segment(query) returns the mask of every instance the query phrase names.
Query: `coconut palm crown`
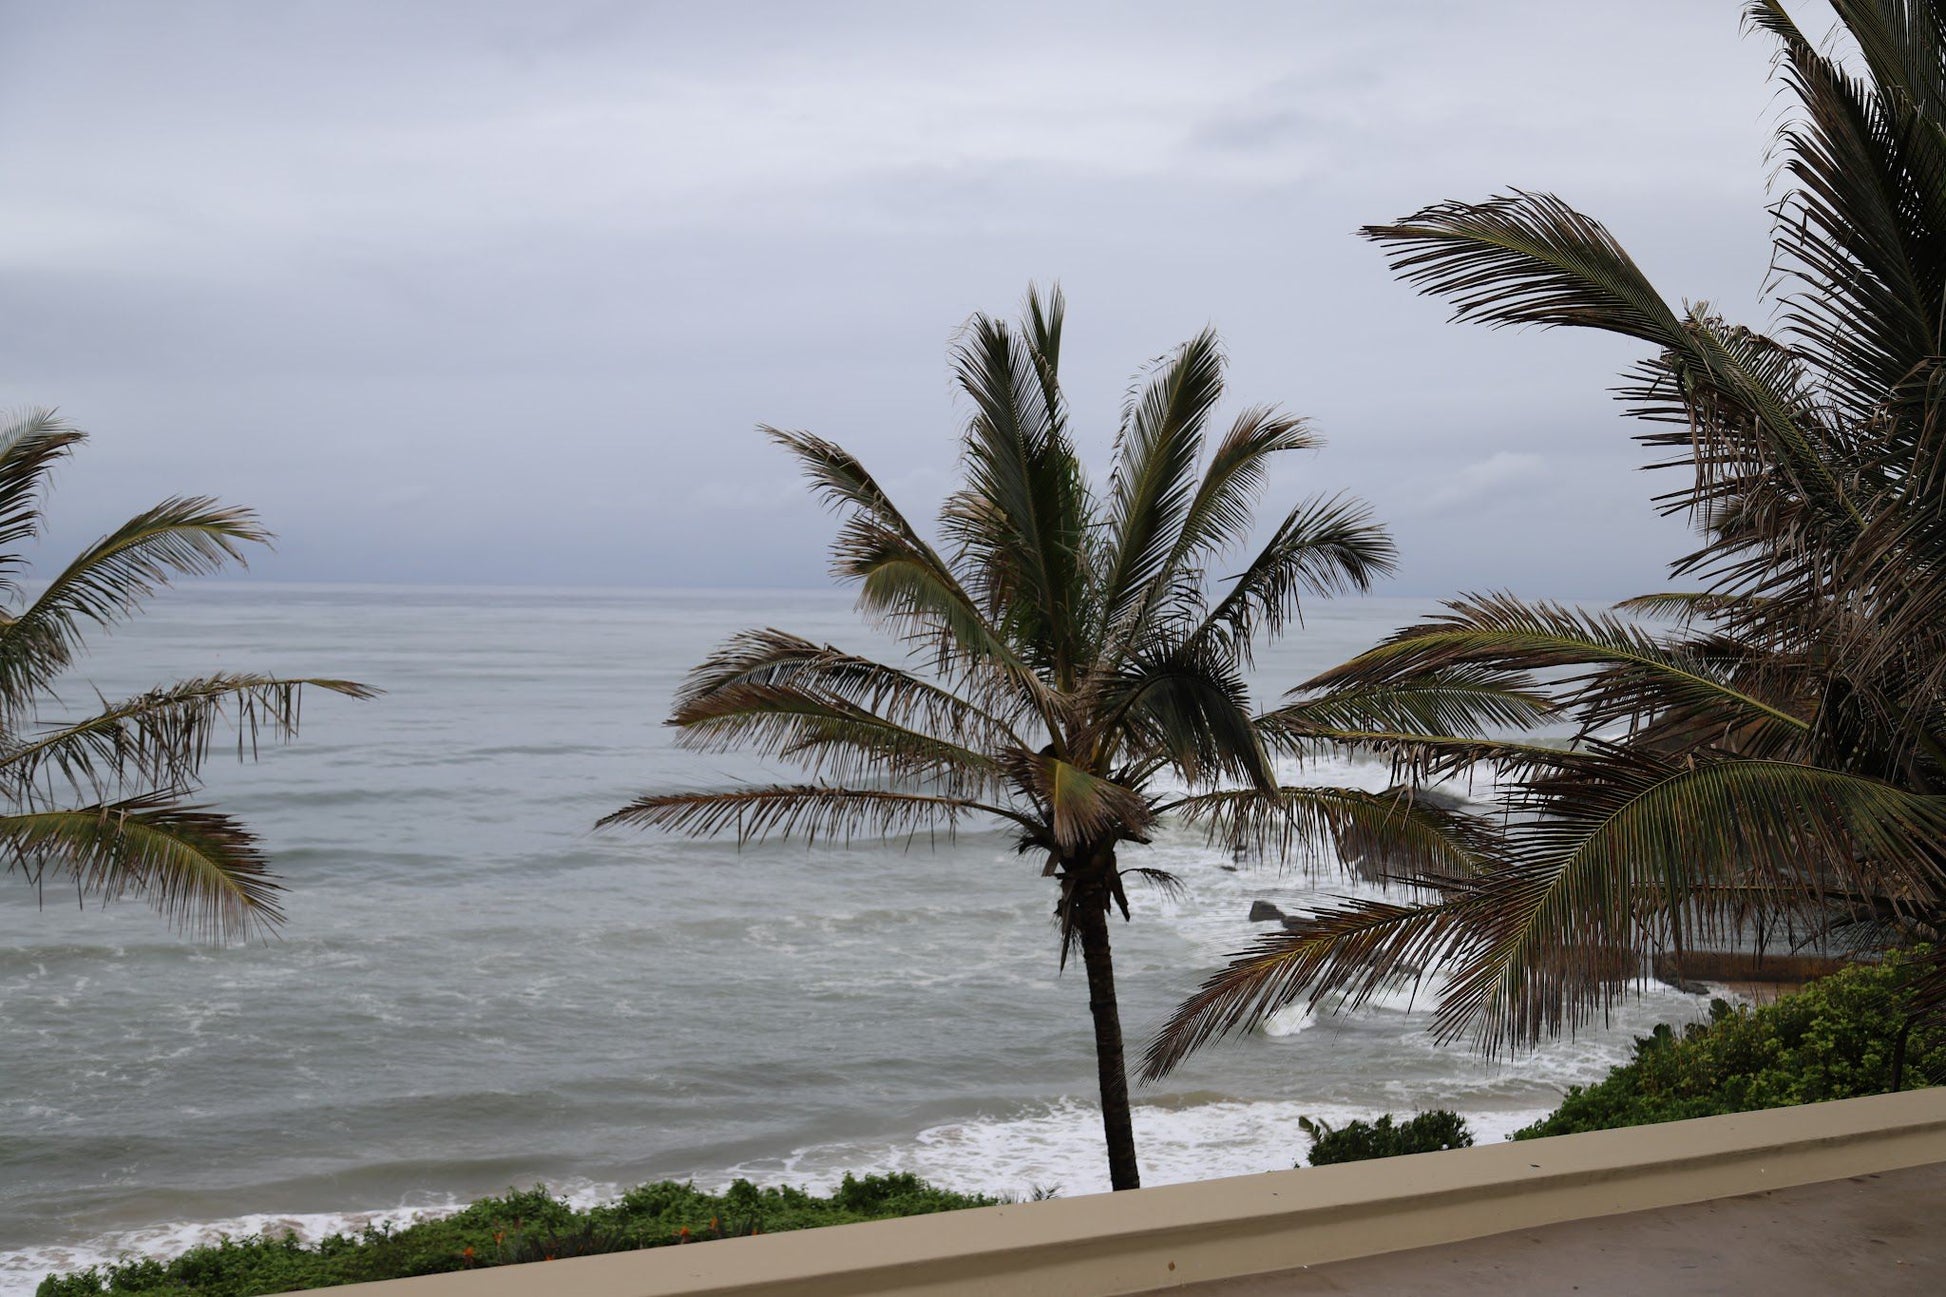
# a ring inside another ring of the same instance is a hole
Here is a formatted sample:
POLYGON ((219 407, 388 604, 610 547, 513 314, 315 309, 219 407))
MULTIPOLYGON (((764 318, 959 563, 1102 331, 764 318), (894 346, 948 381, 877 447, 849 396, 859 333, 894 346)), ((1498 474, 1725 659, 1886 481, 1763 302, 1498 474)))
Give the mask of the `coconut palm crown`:
POLYGON ((1189 1000, 1148 1050, 1148 1074, 1161 1075, 1197 1047, 1295 1001, 1353 998, 1434 967, 1446 975, 1436 1025, 1494 1047, 1519 1045, 1588 1021, 1634 982, 1632 952, 1767 935, 1843 948, 1931 941, 1939 970, 1915 987, 1915 1013, 1946 996, 1946 550, 1946 7, 1935 0, 1833 0, 1849 46, 1809 41, 1778 3, 1750 5, 1747 21, 1779 42, 1781 75, 1796 105, 1780 132, 1780 153, 1790 190, 1776 212, 1773 267, 1782 288, 1775 337, 1725 322, 1703 304, 1672 308, 1604 227, 1554 197, 1518 191, 1480 203, 1443 203, 1367 231, 1405 279, 1456 304, 1457 317, 1490 325, 1594 328, 1650 346, 1621 395, 1651 427, 1640 437, 1687 480, 1661 503, 1692 520, 1700 543, 1672 569, 1694 589, 1639 598, 1605 614, 1497 595, 1468 597, 1303 687, 1273 724, 1318 743, 1356 742, 1392 754, 1415 778, 1487 774, 1504 796, 1505 816, 1476 826, 1492 841, 1473 870, 1404 879, 1425 889, 1417 899, 1330 907, 1241 955, 1189 1000), (1399 709, 1354 734, 1340 717, 1359 698, 1402 699, 1455 672, 1531 700, 1576 735, 1566 748, 1419 726, 1399 709))
POLYGON ((22 582, 27 565, 19 550, 43 531, 42 498, 51 472, 86 436, 46 411, 25 414, 0 427, 0 844, 7 866, 43 893, 53 887, 100 902, 131 895, 197 936, 229 939, 273 927, 281 921, 276 882, 254 834, 230 815, 189 802, 219 734, 234 729, 237 754, 254 753, 260 739, 294 735, 306 687, 362 698, 375 691, 349 681, 222 673, 161 685, 129 699, 96 699, 95 709, 77 715, 54 688, 85 648, 84 635, 124 620, 173 577, 207 575, 243 558, 243 547, 270 539, 251 512, 201 497, 176 497, 143 511, 91 545, 31 594, 22 582))
POLYGON ((696 835, 913 835, 975 819, 999 823, 1055 882, 1062 963, 1078 948, 1086 970, 1112 1183, 1117 1190, 1138 1185, 1108 925, 1111 908, 1128 915, 1127 878, 1174 881, 1122 858, 1170 813, 1202 825, 1223 844, 1354 834, 1406 813, 1382 795, 1280 786, 1244 680, 1253 640, 1285 630, 1305 596, 1364 589, 1394 565, 1393 545, 1359 503, 1337 496, 1308 499, 1287 511, 1257 548, 1246 549, 1267 470, 1276 457, 1319 444, 1300 420, 1260 406, 1244 410, 1205 452, 1206 432, 1223 391, 1224 362, 1215 334, 1205 331, 1156 362, 1137 381, 1123 410, 1106 490, 1092 486, 1076 454, 1059 379, 1063 298, 1031 291, 1018 324, 976 314, 953 346, 953 374, 971 409, 960 438, 961 483, 940 508, 937 545, 904 516, 858 460, 830 441, 802 432, 763 430, 799 461, 813 488, 842 518, 832 550, 834 575, 858 588, 860 610, 909 646, 906 665, 888 665, 771 629, 742 632, 692 672, 669 719, 695 749, 749 749, 807 767, 810 782, 644 796, 605 819, 696 835), (1218 582, 1209 574, 1237 554, 1241 570, 1218 582))

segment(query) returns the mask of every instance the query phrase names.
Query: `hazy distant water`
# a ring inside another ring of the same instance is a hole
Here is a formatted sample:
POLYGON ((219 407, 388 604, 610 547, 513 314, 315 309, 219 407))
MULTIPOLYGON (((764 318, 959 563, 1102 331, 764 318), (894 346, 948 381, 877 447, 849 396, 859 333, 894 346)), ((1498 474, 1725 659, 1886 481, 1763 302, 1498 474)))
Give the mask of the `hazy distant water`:
MULTIPOLYGON (((514 591, 237 585, 179 589, 101 645, 81 675, 110 695, 211 668, 351 676, 389 691, 374 703, 315 696, 300 740, 250 767, 218 762, 211 795, 262 831, 290 888, 283 938, 225 950, 182 941, 140 905, 76 911, 73 896, 37 899, 15 874, 0 880, 0 1289, 24 1293, 50 1267, 288 1222, 308 1231, 542 1181, 585 1198, 663 1176, 825 1184, 846 1170, 910 1169, 955 1187, 1008 1193, 1056 1184, 1069 1194, 1105 1189, 1083 978, 1056 976, 1051 885, 997 833, 965 832, 952 844, 752 847, 589 832, 594 820, 641 790, 717 785, 763 770, 750 760, 678 752, 660 722, 682 672, 731 630, 769 624, 850 646, 873 646, 842 595, 795 592, 514 591)), ((1597 1077, 1648 1024, 1695 1014, 1692 998, 1657 988, 1607 1030, 1499 1068, 1432 1042, 1404 998, 1316 1024, 1301 1015, 1202 1057, 1141 1099, 1137 1128, 1147 1183, 1290 1167, 1305 1145, 1293 1119, 1456 1106, 1491 1138, 1550 1106, 1565 1083, 1597 1077)), ((1130 1052, 1219 959, 1263 930, 1244 918, 1253 897, 1291 907, 1349 885, 1261 868, 1228 872, 1229 856, 1176 833, 1152 851, 1190 884, 1183 901, 1138 892, 1134 923, 1113 930, 1130 1052)), ((1431 606, 1416 600, 1319 604, 1305 629, 1259 657, 1260 676, 1281 686, 1345 657, 1431 606)), ((1306 777, 1384 786, 1382 768, 1345 766, 1306 777)))

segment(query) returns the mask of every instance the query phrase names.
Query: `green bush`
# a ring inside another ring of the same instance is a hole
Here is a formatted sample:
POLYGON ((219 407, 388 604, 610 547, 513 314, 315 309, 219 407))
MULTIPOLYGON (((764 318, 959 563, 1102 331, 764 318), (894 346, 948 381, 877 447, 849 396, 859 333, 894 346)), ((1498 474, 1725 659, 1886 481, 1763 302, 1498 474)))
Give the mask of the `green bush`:
MULTIPOLYGON (((1513 1135, 1519 1139, 1646 1124, 1880 1093, 1890 1090, 1897 1043, 1908 1016, 1902 987, 1911 961, 1894 953, 1879 964, 1851 966, 1765 1006, 1734 1008, 1720 999, 1711 1004, 1711 1021, 1676 1032, 1665 1023, 1637 1042, 1634 1058, 1596 1085, 1571 1088, 1555 1113, 1513 1135)), ((1946 1076, 1946 1030, 1935 1026, 1914 1028, 1907 1039, 1904 1089, 1946 1076)))
POLYGON ((452 1215, 399 1226, 377 1226, 306 1245, 289 1236, 228 1239, 195 1248, 169 1261, 142 1259, 46 1278, 37 1289, 37 1297, 90 1297, 105 1293, 145 1293, 203 1297, 244 1297, 473 1268, 529 1262, 990 1205, 1000 1200, 939 1190, 909 1173, 857 1178, 849 1175, 828 1198, 787 1187, 761 1188, 740 1179, 719 1196, 700 1192, 690 1185, 667 1181, 639 1186, 611 1203, 579 1211, 540 1187, 481 1200, 452 1215))
POLYGON ((1373 1122, 1355 1120, 1338 1129, 1322 1121, 1300 1116, 1299 1126, 1311 1139, 1309 1164, 1315 1166, 1469 1147, 1474 1141, 1462 1118, 1447 1109, 1420 1113, 1395 1127, 1391 1114, 1385 1114, 1373 1122))

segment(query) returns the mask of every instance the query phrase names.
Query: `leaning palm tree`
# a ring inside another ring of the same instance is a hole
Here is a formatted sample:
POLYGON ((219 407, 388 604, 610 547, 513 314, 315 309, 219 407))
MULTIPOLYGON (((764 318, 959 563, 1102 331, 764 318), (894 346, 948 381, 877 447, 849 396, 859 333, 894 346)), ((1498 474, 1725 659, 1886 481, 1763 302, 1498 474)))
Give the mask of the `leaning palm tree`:
MULTIPOLYGON (((1946 345, 1946 6, 1935 0, 1834 0, 1853 58, 1813 45, 1776 2, 1752 4, 1748 21, 1780 41, 1783 75, 1799 106, 1780 136, 1791 192, 1777 210, 1774 267, 1785 288, 1776 337, 1728 324, 1704 306, 1670 307, 1604 227, 1551 196, 1517 192, 1477 204, 1445 203, 1364 233, 1390 251, 1395 271, 1479 323, 1594 328, 1646 342, 1655 353, 1631 372, 1622 396, 1653 427, 1641 437, 1688 479, 1661 503, 1693 521, 1700 543, 1672 571, 1699 589, 1637 598, 1606 614, 1498 596, 1470 597, 1305 685, 1267 726, 1291 745, 1352 743, 1390 752, 1413 778, 1474 774, 1496 779, 1507 804, 1473 870, 1401 876, 1421 897, 1332 907, 1241 956, 1189 1000, 1149 1049, 1148 1074, 1159 1076, 1195 1048, 1296 1000, 1365 995, 1386 982, 1436 966, 1448 974, 1436 1025, 1494 1047, 1522 1044, 1588 1020, 1632 984, 1640 948, 1681 948, 1700 938, 1780 933, 1799 941, 1897 943, 1946 937, 1946 345), (1398 703, 1455 677, 1528 698, 1575 733, 1566 747, 1426 727, 1398 703), (1390 699, 1390 714, 1346 720, 1359 699, 1390 699)), ((1946 960, 1913 1000, 1917 1009, 1946 1002, 1946 960)))
POLYGON ((62 704, 54 687, 83 650, 85 633, 127 618, 172 577, 206 575, 243 558, 242 546, 269 539, 252 513, 203 498, 172 498, 137 515, 88 547, 32 594, 23 583, 21 546, 42 532, 42 500, 51 470, 86 437, 48 412, 32 412, 0 427, 0 845, 8 872, 20 872, 36 889, 71 888, 82 900, 137 896, 195 935, 227 939, 279 923, 275 881, 254 836, 233 817, 189 802, 220 729, 234 728, 239 753, 253 752, 260 738, 294 735, 305 686, 361 698, 374 692, 349 681, 219 673, 163 685, 126 700, 99 699, 95 710, 78 716, 62 704))
MULTIPOLYGON (((1277 836, 1357 835, 1412 812, 1379 794, 1279 786, 1243 680, 1254 638, 1278 635, 1298 613, 1300 597, 1363 589, 1393 566, 1393 545, 1360 505, 1341 497, 1312 498, 1290 509, 1231 579, 1213 583, 1210 569, 1250 540, 1255 503, 1274 457, 1319 444, 1301 421, 1259 406, 1242 412, 1205 456, 1205 433, 1224 388, 1219 341, 1206 331, 1162 358, 1137 383, 1123 412, 1106 491, 1093 489, 1075 452, 1059 378, 1063 299, 1030 291, 1019 325, 976 314, 953 347, 954 378, 972 406, 960 440, 962 482, 939 513, 937 546, 905 517, 856 458, 810 433, 764 430, 799 461, 816 492, 844 517, 833 547, 834 575, 858 587, 860 610, 908 646, 906 665, 884 664, 770 628, 739 633, 690 675, 669 718, 691 748, 752 750, 806 766, 810 782, 646 795, 604 819, 695 835, 909 835, 975 820, 999 823, 1054 881, 1062 966, 1077 948, 1086 972, 1112 1185, 1132 1189, 1138 1182, 1110 940, 1110 909, 1127 914, 1129 877, 1170 885, 1169 877, 1123 857, 1174 813, 1226 843, 1277 836)), ((1447 849, 1433 819, 1421 816, 1427 852, 1447 849)))

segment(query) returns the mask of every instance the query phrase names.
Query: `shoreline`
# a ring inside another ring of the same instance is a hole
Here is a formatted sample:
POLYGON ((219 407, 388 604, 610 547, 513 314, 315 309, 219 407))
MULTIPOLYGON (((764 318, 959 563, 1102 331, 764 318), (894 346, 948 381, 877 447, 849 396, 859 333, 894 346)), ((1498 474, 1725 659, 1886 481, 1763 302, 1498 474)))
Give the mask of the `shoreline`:
MULTIPOLYGON (((448 1193, 428 1202, 324 1211, 263 1211, 209 1220, 180 1220, 111 1230, 83 1239, 29 1246, 0 1258, 0 1297, 29 1297, 50 1272, 67 1273, 133 1256, 167 1260, 198 1245, 250 1234, 295 1233, 303 1243, 314 1243, 334 1233, 353 1233, 368 1225, 405 1224, 417 1219, 452 1215, 484 1197, 531 1185, 498 1186, 476 1194, 448 1193)), ((1161 1167, 1179 1164, 1170 1144, 1144 1150, 1144 1183, 1150 1185, 1181 1184, 1260 1172, 1290 1170, 1302 1157, 1306 1142, 1288 1111, 1302 1109, 1336 1123, 1356 1117, 1374 1118, 1387 1109, 1355 1110, 1341 1105, 1305 1104, 1281 1100, 1219 1100, 1176 1108, 1165 1098, 1137 1105, 1138 1132, 1157 1117, 1188 1110, 1239 1118, 1232 1125, 1262 1131, 1269 1120, 1288 1133, 1287 1146, 1273 1148, 1268 1140, 1237 1140, 1213 1151, 1217 1156, 1200 1174, 1172 1175, 1161 1167), (1261 1149, 1260 1165, 1239 1165, 1249 1159, 1225 1155, 1252 1148, 1261 1149), (1274 1109, 1255 1113, 1257 1122, 1242 1121, 1250 1109, 1274 1109)), ((952 1183, 946 1175, 921 1169, 923 1149, 948 1144, 969 1123, 945 1123, 884 1146, 907 1151, 891 1164, 826 1167, 824 1163, 846 1145, 812 1146, 774 1158, 749 1161, 691 1177, 696 1186, 714 1193, 741 1177, 765 1187, 785 1184, 827 1194, 848 1170, 859 1175, 909 1171, 945 1190, 999 1195, 1005 1185, 952 1183), (775 1162, 776 1171, 758 1169, 775 1162)), ((1551 1109, 1462 1110, 1478 1145, 1496 1143, 1551 1109)), ((567 1179, 547 1187, 578 1210, 616 1199, 635 1185, 567 1179)), ((1076 1134, 1098 1140, 1098 1112, 1082 1101, 1066 1098, 1044 1105, 1046 1113, 1022 1112, 1014 1120, 1055 1117, 1076 1127, 1076 1134)), ((1077 1197, 1106 1190, 1105 1171, 1099 1188, 1062 1188, 1060 1197, 1077 1197)), ((1029 1182, 1005 1195, 1025 1199, 1037 1186, 1029 1182)), ((1393 1104, 1393 1115, 1407 1115, 1393 1104)))

